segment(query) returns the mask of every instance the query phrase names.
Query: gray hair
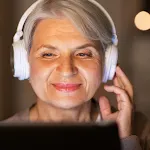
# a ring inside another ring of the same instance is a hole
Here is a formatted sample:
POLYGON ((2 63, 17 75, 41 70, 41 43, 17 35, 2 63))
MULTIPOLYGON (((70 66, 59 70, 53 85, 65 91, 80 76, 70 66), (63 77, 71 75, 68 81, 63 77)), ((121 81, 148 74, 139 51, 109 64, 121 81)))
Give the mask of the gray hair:
POLYGON ((91 40, 98 41, 102 44, 104 50, 107 46, 112 44, 112 38, 113 34, 112 27, 108 19, 102 11, 96 6, 92 3, 86 0, 42 0, 36 7, 28 17, 24 26, 24 36, 23 36, 25 44, 25 47, 29 53, 32 43, 32 38, 36 27, 39 22, 40 21, 44 19, 51 18, 61 18, 62 16, 68 18, 78 30, 81 34, 82 34, 87 38, 91 40))

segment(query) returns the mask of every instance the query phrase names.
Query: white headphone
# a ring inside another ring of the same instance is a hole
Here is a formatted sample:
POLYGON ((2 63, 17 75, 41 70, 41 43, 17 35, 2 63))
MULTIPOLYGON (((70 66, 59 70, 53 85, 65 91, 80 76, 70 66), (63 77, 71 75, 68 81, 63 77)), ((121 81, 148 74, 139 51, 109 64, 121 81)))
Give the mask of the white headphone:
MULTIPOLYGON (((16 77, 20 80, 28 79, 30 75, 30 73, 29 64, 27 58, 27 51, 25 48, 23 36, 23 27, 25 23, 26 20, 32 11, 34 10, 38 3, 39 3, 44 0, 39 0, 37 1, 31 5, 23 15, 20 20, 17 29, 17 31, 13 38, 13 45, 12 43, 14 54, 14 77, 16 77)), ((103 77, 103 81, 105 84, 108 80, 112 80, 115 74, 118 57, 118 51, 117 47, 118 41, 116 33, 115 25, 114 25, 113 21, 108 13, 97 1, 93 0, 87 0, 99 7, 100 9, 106 16, 110 22, 112 27, 113 36, 112 38, 112 42, 113 44, 108 47, 107 48, 105 54, 104 72, 103 77)))

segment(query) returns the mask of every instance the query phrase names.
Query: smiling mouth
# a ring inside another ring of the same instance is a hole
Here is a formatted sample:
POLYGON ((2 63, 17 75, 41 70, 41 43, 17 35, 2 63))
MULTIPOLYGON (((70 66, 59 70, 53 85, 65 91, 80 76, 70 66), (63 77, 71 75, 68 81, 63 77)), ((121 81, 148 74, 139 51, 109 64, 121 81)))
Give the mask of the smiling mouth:
POLYGON ((75 91, 80 88, 81 84, 69 84, 59 83, 57 84, 52 84, 58 91, 67 92, 71 92, 75 91))

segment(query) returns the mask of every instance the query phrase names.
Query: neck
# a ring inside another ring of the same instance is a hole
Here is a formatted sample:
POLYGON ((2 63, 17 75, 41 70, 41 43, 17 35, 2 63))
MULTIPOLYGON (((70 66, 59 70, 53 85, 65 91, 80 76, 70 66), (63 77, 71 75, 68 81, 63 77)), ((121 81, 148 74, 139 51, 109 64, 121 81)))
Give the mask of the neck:
POLYGON ((63 109, 55 107, 51 105, 40 100, 37 100, 37 102, 35 106, 31 109, 30 114, 30 119, 31 121, 54 122, 58 123, 65 122, 90 122, 91 120, 91 101, 89 101, 78 107, 71 109, 63 109))

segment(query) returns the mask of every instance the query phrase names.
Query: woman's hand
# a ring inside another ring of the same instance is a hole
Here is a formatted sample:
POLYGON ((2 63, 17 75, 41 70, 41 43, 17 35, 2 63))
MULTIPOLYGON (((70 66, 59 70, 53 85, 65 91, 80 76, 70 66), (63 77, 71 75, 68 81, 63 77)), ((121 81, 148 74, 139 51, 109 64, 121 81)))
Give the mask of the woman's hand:
POLYGON ((118 106, 118 111, 114 113, 111 112, 111 107, 109 101, 106 97, 100 97, 99 101, 100 109, 103 121, 104 120, 114 120, 117 122, 119 129, 120 138, 124 138, 129 136, 133 133, 131 133, 132 123, 133 102, 133 89, 131 84, 127 77, 121 69, 117 65, 116 71, 116 75, 113 81, 114 85, 111 86, 105 85, 104 88, 107 92, 113 92, 116 94, 118 106))

